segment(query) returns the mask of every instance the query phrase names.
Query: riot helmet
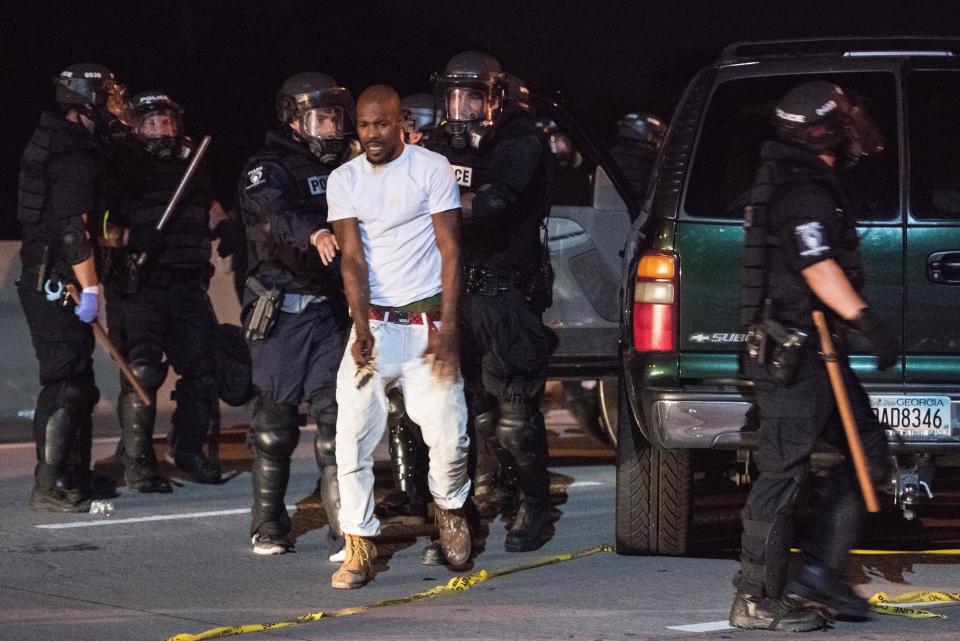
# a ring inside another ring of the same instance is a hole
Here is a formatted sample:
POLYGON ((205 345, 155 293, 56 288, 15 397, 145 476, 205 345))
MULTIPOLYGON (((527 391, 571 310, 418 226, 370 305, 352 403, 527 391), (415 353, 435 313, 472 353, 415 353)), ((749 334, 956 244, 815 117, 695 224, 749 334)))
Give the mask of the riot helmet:
POLYGON ((504 106, 507 89, 506 77, 498 61, 488 54, 470 51, 461 53, 450 59, 442 74, 434 75, 435 90, 438 103, 442 105, 442 124, 451 139, 453 148, 462 149, 469 145, 477 150, 497 125, 504 106))
POLYGON ((862 100, 832 83, 824 81, 809 81, 794 87, 780 100, 774 111, 773 122, 780 140, 806 148, 818 154, 829 152, 844 160, 847 167, 853 166, 863 157, 880 153, 886 144, 885 138, 870 115, 862 100))
POLYGON ((641 147, 655 155, 662 145, 667 131, 667 126, 661 119, 651 114, 642 112, 629 112, 618 123, 617 138, 623 142, 641 147))
POLYGON ((302 140, 324 164, 337 161, 349 147, 348 136, 355 134, 356 108, 349 90, 341 86, 330 76, 314 72, 304 72, 293 75, 284 82, 276 97, 277 119, 290 125, 296 137, 302 140))
POLYGON ((418 144, 423 135, 422 130, 427 127, 431 126, 436 123, 434 104, 435 106, 434 96, 427 94, 414 94, 401 99, 401 105, 404 121, 405 142, 412 144, 418 144))
POLYGON ((94 124, 94 132, 102 136, 108 136, 111 128, 118 121, 124 125, 129 125, 131 121, 130 106, 127 97, 125 86, 118 82, 112 72, 104 66, 93 63, 77 63, 65 68, 54 80, 56 101, 63 111, 75 110, 90 119, 94 124))
POLYGON ((133 126, 135 135, 147 152, 161 159, 175 158, 183 148, 183 108, 163 92, 149 91, 136 94, 132 100, 133 126))

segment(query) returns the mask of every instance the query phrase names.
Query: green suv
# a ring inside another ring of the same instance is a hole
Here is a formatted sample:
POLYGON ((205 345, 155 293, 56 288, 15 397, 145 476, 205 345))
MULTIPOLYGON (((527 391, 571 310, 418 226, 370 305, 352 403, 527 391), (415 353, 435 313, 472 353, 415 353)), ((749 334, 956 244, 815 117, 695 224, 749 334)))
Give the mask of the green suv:
POLYGON ((874 410, 886 424, 897 470, 886 490, 910 517, 934 488, 933 470, 939 466, 960 466, 960 105, 960 39, 895 38, 738 43, 725 49, 716 63, 700 71, 688 87, 674 115, 640 216, 634 221, 622 291, 620 315, 620 385, 617 418, 617 546, 619 553, 683 554, 688 546, 694 479, 715 479, 716 451, 736 452, 742 471, 749 470, 749 453, 756 445, 756 422, 749 416, 751 388, 738 367, 744 336, 739 320, 742 221, 729 205, 751 185, 761 143, 774 135, 769 119, 775 102, 791 87, 808 80, 829 80, 864 98, 888 140, 887 150, 843 175, 843 185, 856 212, 866 279, 865 297, 903 344, 900 364, 880 373, 861 336, 853 335, 849 348, 853 367, 869 392, 874 410))

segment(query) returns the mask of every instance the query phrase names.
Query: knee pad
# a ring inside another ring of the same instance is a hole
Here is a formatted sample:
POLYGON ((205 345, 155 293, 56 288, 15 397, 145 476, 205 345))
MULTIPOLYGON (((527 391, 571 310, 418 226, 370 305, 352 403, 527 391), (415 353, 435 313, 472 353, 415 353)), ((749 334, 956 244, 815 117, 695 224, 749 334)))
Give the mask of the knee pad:
POLYGON ((100 399, 100 394, 98 389, 92 381, 80 380, 72 380, 61 383, 60 394, 60 406, 73 416, 89 414, 100 399))
POLYGON ((403 420, 407 415, 403 396, 399 389, 391 390, 388 396, 388 424, 391 425, 397 424, 403 420))
MULTIPOLYGON (((135 361, 130 364, 131 369, 145 391, 153 395, 162 385, 166 378, 169 369, 167 362, 139 362, 135 361)), ((120 377, 122 391, 128 392, 133 391, 133 387, 121 373, 120 377)))
POLYGON ((535 412, 529 403, 523 402, 519 403, 507 401, 500 404, 500 417, 496 427, 496 436, 503 447, 516 457, 533 454, 538 450, 543 436, 541 427, 535 419, 535 412))
POLYGON ((297 406, 290 404, 277 404, 269 401, 261 402, 254 416, 254 435, 253 440, 256 452, 268 458, 287 458, 292 454, 299 441, 299 432, 297 406))
POLYGON ((318 428, 314 441, 315 455, 317 462, 320 467, 325 467, 337 464, 336 463, 335 430, 322 430, 318 428))

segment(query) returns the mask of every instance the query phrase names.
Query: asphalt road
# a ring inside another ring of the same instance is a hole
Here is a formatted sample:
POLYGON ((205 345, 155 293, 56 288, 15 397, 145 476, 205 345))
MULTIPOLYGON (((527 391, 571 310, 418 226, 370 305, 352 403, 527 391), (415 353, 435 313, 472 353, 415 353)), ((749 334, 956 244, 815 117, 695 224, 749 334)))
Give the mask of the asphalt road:
MULTIPOLYGON (((387 526, 386 558, 370 585, 350 592, 330 589, 329 578, 335 567, 326 560, 324 540, 326 522, 314 491, 317 476, 311 448, 312 434, 306 432, 296 453, 288 495, 297 539, 295 553, 271 558, 252 555, 247 531, 250 496, 249 459, 238 432, 225 440, 223 454, 229 480, 218 487, 181 483, 170 495, 136 495, 120 490, 112 516, 41 514, 27 510, 33 460, 31 444, 7 443, 0 448, 0 641, 161 641, 179 634, 194 635, 214 627, 287 621, 309 613, 336 611, 416 594, 461 574, 496 570, 613 543, 614 471, 611 454, 578 432, 566 411, 548 414, 554 463, 552 491, 558 514, 554 536, 537 552, 510 555, 504 551, 505 522, 502 516, 488 522, 484 548, 470 569, 458 572, 418 565, 419 549, 429 541, 431 527, 387 526)), ((737 514, 744 492, 735 488, 715 489, 698 498, 695 554, 687 558, 623 557, 607 552, 491 578, 468 590, 427 599, 322 618, 305 623, 232 637, 249 641, 271 639, 583 639, 775 639, 789 636, 727 629, 724 624, 732 595, 730 580, 736 568, 737 514)), ((881 591, 893 594, 922 589, 960 591, 959 557, 897 556, 852 558, 849 574, 863 595, 881 591)), ((960 605, 936 608, 947 620, 877 616, 865 623, 844 623, 806 638, 902 639, 956 639, 960 631, 960 605)), ((886 547, 960 547, 960 510, 948 505, 925 521, 906 525, 891 511, 871 522, 867 544, 886 547)), ((95 460, 108 472, 115 440, 102 439, 95 445, 95 460)), ((378 492, 388 489, 387 469, 381 465, 378 492)))

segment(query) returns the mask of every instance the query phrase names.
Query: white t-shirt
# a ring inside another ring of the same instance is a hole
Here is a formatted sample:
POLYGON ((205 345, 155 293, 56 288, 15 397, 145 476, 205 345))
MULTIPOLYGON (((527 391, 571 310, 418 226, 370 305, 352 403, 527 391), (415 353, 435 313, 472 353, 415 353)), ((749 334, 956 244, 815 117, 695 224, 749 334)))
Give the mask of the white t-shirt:
POLYGON ((334 170, 329 177, 326 191, 329 221, 357 218, 369 273, 370 299, 372 304, 393 307, 400 306, 435 295, 441 291, 441 259, 431 218, 432 214, 460 208, 459 188, 452 168, 444 156, 415 145, 405 145, 400 156, 386 164, 374 166, 362 154, 334 170))

